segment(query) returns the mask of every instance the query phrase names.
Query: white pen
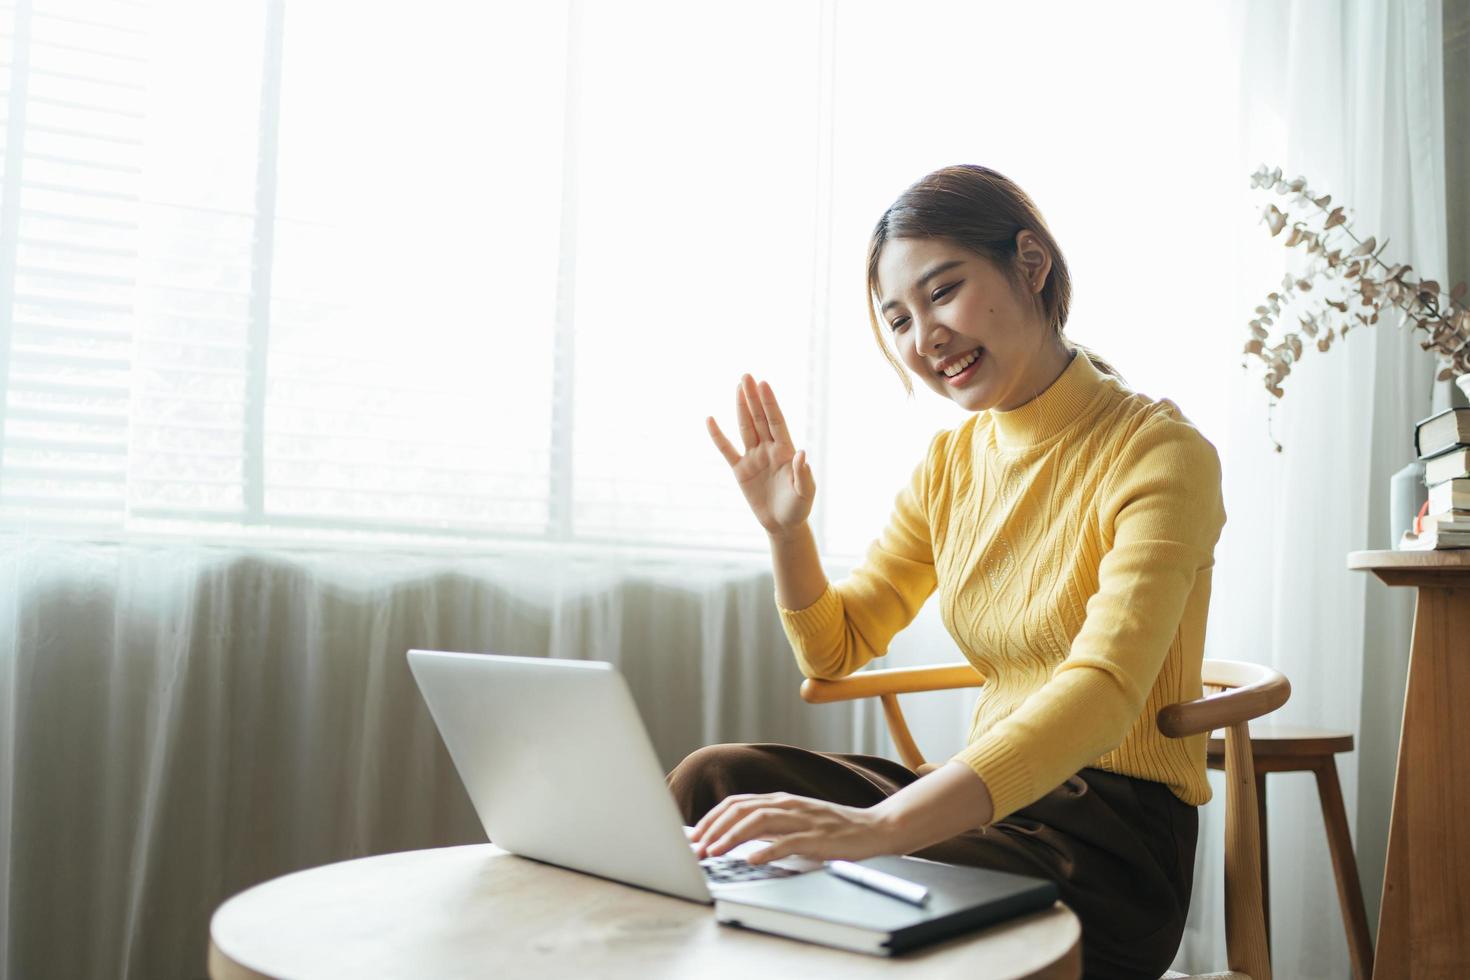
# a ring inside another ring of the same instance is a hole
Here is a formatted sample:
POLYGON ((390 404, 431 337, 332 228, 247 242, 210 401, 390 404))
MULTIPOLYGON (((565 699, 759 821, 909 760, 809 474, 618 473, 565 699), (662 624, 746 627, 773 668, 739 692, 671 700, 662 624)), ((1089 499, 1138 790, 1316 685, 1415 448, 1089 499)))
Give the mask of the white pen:
POLYGON ((833 860, 825 862, 827 870, 837 877, 917 906, 926 906, 930 892, 927 887, 890 874, 847 861, 833 860))

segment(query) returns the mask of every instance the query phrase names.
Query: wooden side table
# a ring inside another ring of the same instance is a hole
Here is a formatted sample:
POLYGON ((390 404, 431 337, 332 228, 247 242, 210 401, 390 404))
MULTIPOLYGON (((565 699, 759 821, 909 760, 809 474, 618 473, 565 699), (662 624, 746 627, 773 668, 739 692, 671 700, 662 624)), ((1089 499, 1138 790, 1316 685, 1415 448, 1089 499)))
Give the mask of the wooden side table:
POLYGON ((1373 978, 1421 978, 1463 976, 1470 965, 1470 550, 1433 552, 1363 551, 1348 555, 1349 569, 1371 571, 1387 585, 1416 587, 1417 596, 1402 729, 1400 737, 1373 978))
POLYGON ((488 844, 405 852, 352 860, 287 875, 249 889, 223 903, 212 918, 208 971, 213 980, 259 980, 263 977, 521 977, 679 978, 838 976, 846 978, 975 976, 1008 980, 1076 980, 1081 977, 1081 928, 1076 916, 1064 905, 888 959, 717 925, 712 908, 525 859, 488 844))

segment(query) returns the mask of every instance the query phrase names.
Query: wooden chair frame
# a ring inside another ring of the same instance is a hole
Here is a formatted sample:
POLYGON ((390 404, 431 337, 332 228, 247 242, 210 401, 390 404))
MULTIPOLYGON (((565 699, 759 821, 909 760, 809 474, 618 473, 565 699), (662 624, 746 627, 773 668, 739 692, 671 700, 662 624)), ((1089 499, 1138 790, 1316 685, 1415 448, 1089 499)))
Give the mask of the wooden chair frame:
MULTIPOLYGON (((1204 687, 1212 692, 1199 699, 1167 706, 1159 711, 1156 719, 1160 732, 1171 739, 1225 730, 1226 827, 1225 832, 1225 907, 1227 956, 1231 970, 1246 972, 1254 980, 1271 980, 1260 870, 1261 833, 1248 722, 1280 707, 1290 696, 1290 685, 1284 675, 1266 666, 1238 661, 1204 660, 1201 673, 1204 687)), ((834 680, 805 679, 801 687, 801 698, 810 703, 826 703, 870 697, 880 698, 893 741, 905 766, 924 774, 936 767, 924 761, 902 714, 897 695, 902 694, 983 686, 986 679, 967 663, 869 670, 834 680)))

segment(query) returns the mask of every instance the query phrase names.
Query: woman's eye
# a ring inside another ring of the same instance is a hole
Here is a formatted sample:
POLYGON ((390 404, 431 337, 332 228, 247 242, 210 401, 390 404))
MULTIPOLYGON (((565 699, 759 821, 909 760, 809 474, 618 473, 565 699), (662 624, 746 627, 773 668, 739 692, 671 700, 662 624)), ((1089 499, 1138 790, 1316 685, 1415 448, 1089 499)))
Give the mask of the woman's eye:
POLYGON ((931 296, 931 300, 936 302, 945 295, 952 291, 959 284, 950 284, 936 290, 931 296))
POLYGON ((907 317, 901 317, 892 322, 891 327, 894 332, 897 332, 901 327, 905 325, 908 319, 907 317))

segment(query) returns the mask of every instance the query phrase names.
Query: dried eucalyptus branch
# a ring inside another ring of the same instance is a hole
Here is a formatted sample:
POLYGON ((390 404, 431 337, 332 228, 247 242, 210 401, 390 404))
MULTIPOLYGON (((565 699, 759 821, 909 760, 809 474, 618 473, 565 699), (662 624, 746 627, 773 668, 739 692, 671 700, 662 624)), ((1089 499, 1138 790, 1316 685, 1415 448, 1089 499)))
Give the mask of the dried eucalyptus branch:
POLYGON ((1468 287, 1462 281, 1445 294, 1435 280, 1414 281, 1410 265, 1388 265, 1379 258, 1388 242, 1379 247, 1374 236, 1362 240, 1352 233, 1344 207, 1329 209, 1331 195, 1314 196, 1304 177, 1283 181, 1280 168, 1269 170, 1263 165, 1252 176, 1252 188, 1270 188, 1280 195, 1293 194, 1290 204, 1304 208, 1305 216, 1294 218, 1290 211, 1270 203, 1261 213, 1274 238, 1289 228, 1284 244, 1288 248, 1304 246, 1311 259, 1304 275, 1285 275, 1280 289, 1269 294, 1249 324, 1251 335, 1242 352, 1257 356, 1266 364, 1264 385, 1275 399, 1283 397, 1282 383, 1303 355, 1303 335, 1324 352, 1351 329, 1376 324, 1388 304, 1401 309, 1400 328, 1410 325, 1424 333, 1420 348, 1433 351, 1442 364, 1439 381, 1470 373, 1470 311, 1462 303, 1468 287), (1288 304, 1295 304, 1299 330, 1287 330, 1272 344, 1272 333, 1288 304), (1313 291, 1319 280, 1326 287, 1337 287, 1336 296, 1323 289, 1319 305, 1304 295, 1313 291))

